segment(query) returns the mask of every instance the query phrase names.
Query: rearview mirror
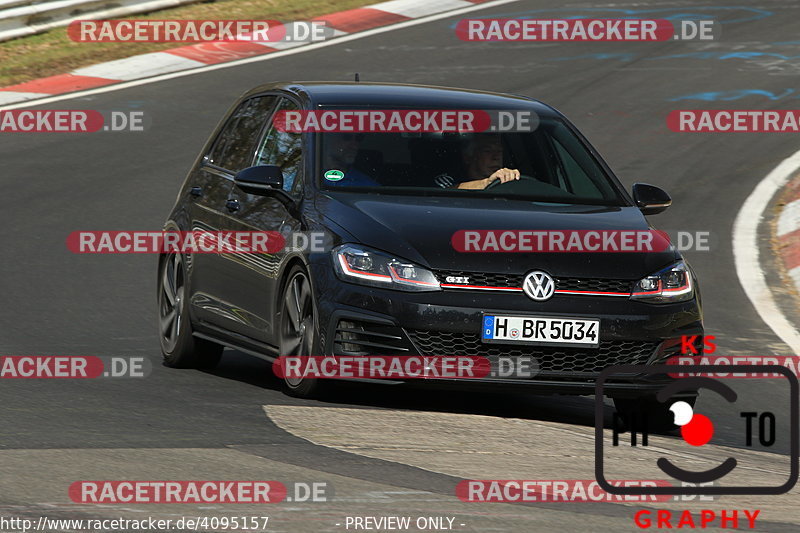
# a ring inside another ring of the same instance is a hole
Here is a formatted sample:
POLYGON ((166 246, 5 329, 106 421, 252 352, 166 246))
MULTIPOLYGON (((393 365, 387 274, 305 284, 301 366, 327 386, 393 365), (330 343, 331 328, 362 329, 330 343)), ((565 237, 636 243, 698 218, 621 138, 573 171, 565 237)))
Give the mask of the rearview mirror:
POLYGON ((273 165, 260 165, 246 168, 242 170, 235 175, 234 180, 236 186, 248 193, 266 195, 273 191, 283 191, 283 176, 280 167, 273 165))
POLYGON ((644 215, 651 215, 661 213, 670 206, 672 201, 670 196, 665 191, 658 187, 643 183, 637 183, 632 186, 633 197, 637 206, 644 215))

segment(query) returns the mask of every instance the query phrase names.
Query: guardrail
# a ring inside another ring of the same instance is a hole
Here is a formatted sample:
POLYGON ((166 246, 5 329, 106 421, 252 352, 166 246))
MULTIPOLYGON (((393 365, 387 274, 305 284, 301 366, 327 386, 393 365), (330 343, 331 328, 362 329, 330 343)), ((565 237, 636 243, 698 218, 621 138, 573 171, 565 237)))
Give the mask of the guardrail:
POLYGON ((40 33, 59 26, 65 26, 74 20, 85 19, 103 19, 153 11, 185 4, 194 3, 200 0, 45 0, 41 1, 21 0, 0 0, 0 42, 24 36, 40 33))

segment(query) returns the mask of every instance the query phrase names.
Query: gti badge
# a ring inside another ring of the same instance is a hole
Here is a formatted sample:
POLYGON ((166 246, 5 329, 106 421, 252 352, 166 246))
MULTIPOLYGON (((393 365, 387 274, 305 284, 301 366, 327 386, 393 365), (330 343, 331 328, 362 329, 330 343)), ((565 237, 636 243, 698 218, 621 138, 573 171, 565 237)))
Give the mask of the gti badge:
POLYGON ((537 301, 544 301, 550 299, 554 293, 555 285, 553 278, 547 273, 540 271, 532 271, 525 276, 523 283, 523 290, 528 297, 537 301))
POLYGON ((469 277, 463 276, 447 276, 446 278, 446 282, 449 283, 466 285, 469 284, 469 277))

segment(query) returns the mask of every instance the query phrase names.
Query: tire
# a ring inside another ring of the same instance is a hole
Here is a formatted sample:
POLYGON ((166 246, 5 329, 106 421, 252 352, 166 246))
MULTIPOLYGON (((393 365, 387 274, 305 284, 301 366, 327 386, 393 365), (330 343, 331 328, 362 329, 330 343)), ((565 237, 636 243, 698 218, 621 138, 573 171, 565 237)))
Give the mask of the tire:
MULTIPOLYGON (((654 396, 645 396, 637 398, 614 398, 615 407, 627 425, 630 425, 631 421, 643 416, 646 421, 648 430, 656 430, 660 431, 673 430, 679 429, 674 423, 674 418, 673 414, 669 409, 673 402, 660 403, 654 396)), ((695 404, 697 396, 679 399, 686 402, 693 408, 695 404)))
MULTIPOLYGON (((306 357, 312 355, 321 355, 319 349, 319 327, 313 290, 308 273, 297 264, 289 270, 279 301, 278 342, 281 356, 306 357)), ((289 395, 304 398, 313 398, 321 396, 325 388, 321 380, 314 378, 283 378, 285 390, 289 395)))
POLYGON ((191 323, 188 310, 188 299, 186 295, 186 271, 183 257, 179 254, 172 253, 163 257, 159 264, 158 289, 158 305, 159 335, 164 364, 169 367, 182 368, 212 369, 217 365, 222 355, 224 347, 220 345, 206 340, 193 337, 191 323))

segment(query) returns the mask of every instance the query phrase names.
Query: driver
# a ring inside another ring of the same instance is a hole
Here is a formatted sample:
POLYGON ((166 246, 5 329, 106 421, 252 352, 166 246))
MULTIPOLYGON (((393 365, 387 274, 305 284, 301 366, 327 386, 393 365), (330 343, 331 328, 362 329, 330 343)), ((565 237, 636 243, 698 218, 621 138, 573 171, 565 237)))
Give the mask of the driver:
POLYGON ((502 183, 520 179, 520 170, 502 167, 503 157, 503 151, 501 139, 499 134, 477 134, 470 139, 464 147, 462 155, 467 172, 468 180, 458 184, 458 189, 471 189, 475 190, 484 189, 497 179, 502 183))

